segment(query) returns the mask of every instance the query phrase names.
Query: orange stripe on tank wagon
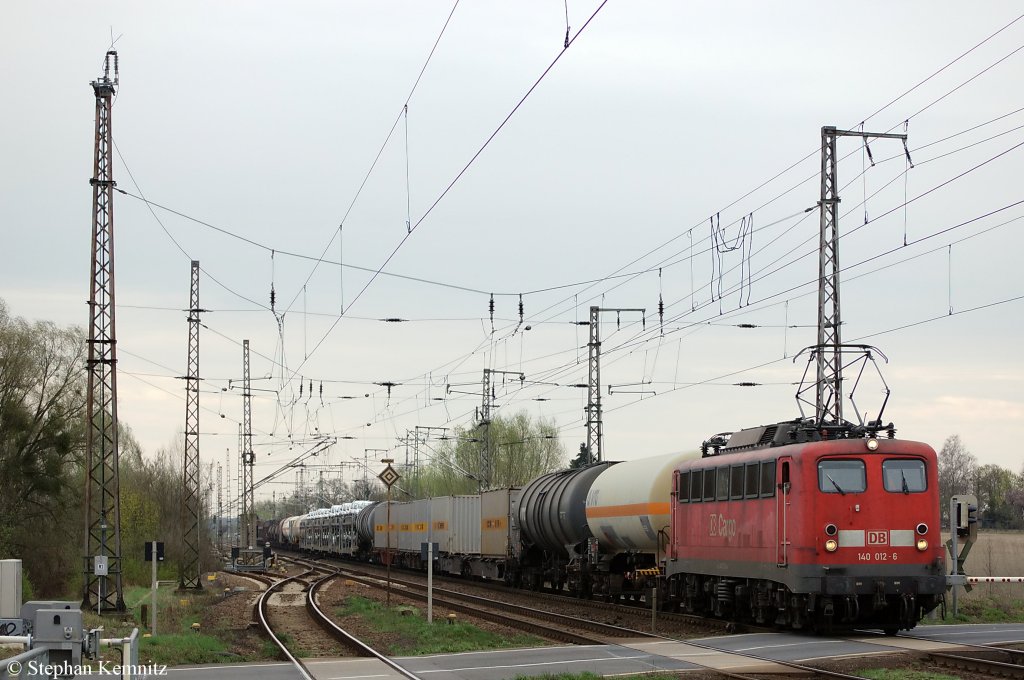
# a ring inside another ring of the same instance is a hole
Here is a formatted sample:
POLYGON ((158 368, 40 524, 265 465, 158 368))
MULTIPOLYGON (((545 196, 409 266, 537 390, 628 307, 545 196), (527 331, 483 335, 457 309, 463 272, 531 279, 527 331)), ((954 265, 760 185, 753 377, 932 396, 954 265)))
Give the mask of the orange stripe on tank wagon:
POLYGON ((636 516, 641 515, 665 515, 669 513, 670 509, 669 503, 666 502, 662 503, 646 503, 589 507, 586 510, 586 517, 591 518, 636 516))

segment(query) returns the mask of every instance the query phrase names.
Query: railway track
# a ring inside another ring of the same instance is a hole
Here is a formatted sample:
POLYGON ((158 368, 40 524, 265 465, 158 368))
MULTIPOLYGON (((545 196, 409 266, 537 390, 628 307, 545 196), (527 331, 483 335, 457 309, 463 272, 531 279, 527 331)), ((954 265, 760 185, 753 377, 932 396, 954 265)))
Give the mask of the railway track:
POLYGON ((929 662, 941 667, 958 670, 985 674, 994 677, 1024 679, 1024 666, 1018 663, 1010 663, 979 657, 967 656, 942 652, 919 652, 920 657, 929 662))
MULTIPOLYGON (((440 581, 464 587, 501 594, 506 600, 510 597, 522 597, 555 603, 561 606, 572 603, 582 608, 610 612, 617 618, 628 618, 636 621, 637 627, 649 627, 650 609, 640 605, 632 605, 588 599, 580 600, 567 593, 559 593, 547 590, 539 591, 513 589, 505 584, 434 574, 435 583, 440 581)), ((700 616, 671 612, 658 611, 656 617, 658 624, 701 633, 717 634, 743 632, 768 632, 773 630, 700 616)), ((336 568, 349 570, 357 569, 374 578, 383 578, 383 569, 378 570, 375 565, 361 564, 356 567, 347 562, 328 558, 317 560, 311 563, 331 565, 336 568)), ((417 572, 393 569, 392 574, 397 570, 400 574, 412 575, 416 580, 415 589, 425 589, 425 576, 417 572)), ((290 556, 289 559, 309 560, 303 557, 290 556)), ((634 634, 644 635, 648 633, 636 630, 634 634)))
MULTIPOLYGON (((729 655, 785 668, 811 677, 853 680, 861 677, 793 662, 783 661, 746 652, 723 651, 710 645, 658 635, 626 627, 591 621, 469 594, 434 588, 434 602, 439 606, 520 629, 530 630, 546 638, 577 644, 621 644, 627 638, 637 641, 645 639, 677 642, 702 651, 729 655), (538 618, 555 625, 540 624, 538 618), (585 634, 573 632, 575 630, 590 631, 585 634)), ((1009 656, 1010 662, 938 651, 922 651, 896 647, 892 653, 909 653, 930 665, 998 677, 1024 679, 1024 667, 1020 662, 1024 655, 1023 651, 980 645, 963 644, 959 646, 989 653, 1001 653, 1009 656)), ((299 558, 288 558, 298 564, 331 572, 320 580, 325 581, 337 574, 355 582, 379 588, 386 587, 383 576, 376 573, 365 573, 347 566, 299 558)), ((391 583, 401 596, 426 601, 426 584, 392 576, 391 583)), ((687 657, 686 662, 718 676, 741 680, 758 680, 761 675, 727 671, 687 657)), ((587 601, 587 605, 609 605, 600 607, 643 615, 645 610, 627 606, 587 601)), ((565 601, 562 596, 532 592, 533 594, 565 601)), ((905 638, 934 641, 909 635, 901 635, 894 639, 905 638)), ((659 611, 659 619, 668 617, 659 611)))
MULTIPOLYGON (((434 605, 503 625, 533 633, 545 638, 571 644, 607 644, 610 638, 643 637, 648 634, 621 627, 492 600, 486 598, 435 588, 433 598, 434 605), (548 625, 537 621, 542 620, 556 625, 548 625), (581 631, 588 631, 597 635, 586 634, 581 631)), ((426 602, 427 598, 426 585, 392 577, 391 582, 402 596, 426 602)), ((387 585, 379 576, 345 568, 336 570, 335 574, 357 583, 376 588, 383 588, 387 585)), ((303 560, 295 560, 301 564, 311 564, 303 560)))
POLYGON ((317 593, 338 574, 325 567, 311 567, 301 574, 276 580, 265 576, 247 575, 268 585, 254 605, 255 617, 264 632, 278 648, 285 659, 293 664, 303 680, 314 680, 314 676, 304 662, 291 651, 271 623, 270 604, 271 597, 276 593, 280 593, 291 583, 302 583, 305 594, 305 610, 319 629, 325 632, 353 655, 377 659, 402 677, 414 680, 419 678, 343 629, 321 610, 317 602, 317 593), (326 572, 318 576, 317 571, 326 572))

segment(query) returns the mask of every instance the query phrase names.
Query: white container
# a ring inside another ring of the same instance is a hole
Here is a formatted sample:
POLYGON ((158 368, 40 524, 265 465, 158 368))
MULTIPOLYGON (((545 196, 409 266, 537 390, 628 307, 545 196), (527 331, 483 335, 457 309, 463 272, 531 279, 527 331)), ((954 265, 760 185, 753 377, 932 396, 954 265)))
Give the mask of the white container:
POLYGON ((23 594, 22 589, 22 561, 18 559, 0 560, 0 619, 4 618, 11 619, 20 618, 23 594))
POLYGON ((440 555, 445 555, 451 552, 450 547, 450 525, 451 521, 452 497, 448 496, 430 498, 431 515, 430 540, 438 544, 438 551, 440 555))
POLYGON ((481 511, 480 496, 476 495, 451 496, 451 511, 449 531, 449 553, 456 555, 479 555, 481 547, 481 511))
POLYGON ((420 499, 404 504, 401 523, 399 527, 399 547, 404 552, 413 552, 419 555, 421 548, 421 544, 427 541, 430 530, 431 516, 431 499, 420 499))
POLYGON ((520 488, 504 488, 481 492, 481 557, 504 558, 511 555, 510 546, 514 523, 513 500, 519 496, 520 488))

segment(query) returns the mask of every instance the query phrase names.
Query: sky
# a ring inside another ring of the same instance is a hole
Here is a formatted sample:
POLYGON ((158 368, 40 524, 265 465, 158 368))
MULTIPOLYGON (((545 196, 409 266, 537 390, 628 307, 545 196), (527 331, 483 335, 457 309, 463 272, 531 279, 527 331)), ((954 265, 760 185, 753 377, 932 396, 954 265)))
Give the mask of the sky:
MULTIPOLYGON (((821 126, 907 134, 912 168, 898 139, 871 140, 839 139, 841 305, 843 341, 874 345, 884 384, 870 365, 846 411, 875 417, 890 388, 883 417, 901 436, 935 446, 956 433, 980 461, 1020 470, 1024 423, 1022 224, 1024 26, 1017 3, 879 2, 833 4, 732 2, 166 2, 42 3, 8 2, 0 47, 9 101, 3 110, 0 213, 6 245, 0 295, 12 315, 85 327, 88 322, 94 81, 112 42, 119 55, 119 83, 113 109, 115 217, 119 414, 150 456, 173 450, 183 431, 190 260, 201 261, 200 458, 236 470, 243 338, 250 340, 256 480, 285 465, 324 436, 338 439, 322 457, 348 481, 363 475, 356 462, 406 454, 398 439, 415 426, 472 428, 484 368, 495 370, 496 414, 527 413, 553 421, 569 456, 585 438, 586 381, 589 308, 646 310, 601 315, 604 457, 624 461, 697 448, 710 435, 799 417, 795 394, 816 336, 821 126)), ((259 494, 293 490, 290 471, 259 494)))

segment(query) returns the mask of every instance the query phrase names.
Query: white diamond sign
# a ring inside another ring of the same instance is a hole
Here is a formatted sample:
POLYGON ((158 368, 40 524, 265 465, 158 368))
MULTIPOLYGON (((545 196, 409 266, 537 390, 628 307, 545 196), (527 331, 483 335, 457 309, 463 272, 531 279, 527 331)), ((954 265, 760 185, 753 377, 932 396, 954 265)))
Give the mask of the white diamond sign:
POLYGON ((388 489, 400 479, 399 473, 392 468, 390 464, 377 476, 385 485, 388 489))

